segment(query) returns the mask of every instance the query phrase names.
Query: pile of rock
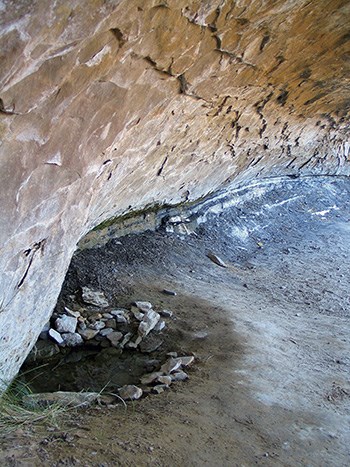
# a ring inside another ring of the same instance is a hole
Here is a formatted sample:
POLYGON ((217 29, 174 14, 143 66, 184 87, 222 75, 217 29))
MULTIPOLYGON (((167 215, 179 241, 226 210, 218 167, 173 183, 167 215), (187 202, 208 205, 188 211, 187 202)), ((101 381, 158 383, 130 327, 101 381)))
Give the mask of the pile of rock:
MULTIPOLYGON (((55 311, 50 320, 42 331, 38 340, 28 359, 28 363, 45 360, 61 352, 66 355, 69 350, 74 349, 78 351, 86 349, 101 350, 107 347, 118 349, 118 353, 122 354, 125 350, 142 352, 147 354, 159 349, 163 342, 162 332, 166 327, 166 320, 172 318, 173 314, 171 310, 162 310, 154 311, 152 303, 145 301, 134 301, 129 309, 112 307, 102 292, 83 287, 81 291, 81 301, 73 300, 70 307, 65 306, 62 311, 55 311)), ((127 385, 117 389, 118 396, 124 400, 136 400, 147 394, 160 394, 170 387, 175 382, 188 380, 188 376, 184 369, 194 361, 194 356, 179 356, 174 352, 169 352, 163 365, 160 360, 149 360, 148 373, 142 376, 139 386, 133 385, 127 385)), ((166 294, 176 295, 174 291, 164 290, 166 294)), ((56 397, 60 399, 66 394, 57 393, 56 397)), ((41 395, 46 402, 49 400, 45 394, 41 395)))
POLYGON ((137 349, 145 353, 149 353, 159 348, 163 341, 159 334, 167 326, 163 318, 172 318, 172 312, 168 310, 155 311, 151 303, 144 301, 137 301, 133 303, 130 309, 118 308, 112 308, 102 292, 92 290, 87 287, 82 287, 82 301, 86 306, 74 306, 74 311, 67 307, 60 313, 54 312, 50 322, 44 327, 39 339, 45 341, 49 340, 55 343, 59 348, 74 347, 85 345, 102 348, 111 346, 121 349, 137 349))
POLYGON ((172 383, 186 380, 189 378, 188 374, 183 371, 183 368, 187 367, 194 362, 194 356, 188 356, 178 357, 174 352, 171 357, 161 366, 159 371, 146 374, 141 378, 140 382, 142 387, 140 387, 133 385, 126 385, 119 389, 119 396, 125 400, 136 400, 142 397, 143 394, 154 393, 159 394, 165 391, 172 383))

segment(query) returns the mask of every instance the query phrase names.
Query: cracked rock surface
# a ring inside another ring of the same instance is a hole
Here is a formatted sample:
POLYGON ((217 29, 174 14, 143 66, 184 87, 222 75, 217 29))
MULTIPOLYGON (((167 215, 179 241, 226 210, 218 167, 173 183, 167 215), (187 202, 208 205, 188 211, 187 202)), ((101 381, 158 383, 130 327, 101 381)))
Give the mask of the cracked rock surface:
POLYGON ((349 109, 349 2, 345 0, 323 0, 231 1, 137 0, 69 2, 44 0, 39 2, 0 2, 0 184, 1 287, 0 292, 0 381, 8 381, 14 376, 51 314, 76 244, 88 232, 106 219, 157 204, 173 204, 195 200, 218 189, 258 177, 311 174, 349 174, 349 136, 347 120, 349 109))

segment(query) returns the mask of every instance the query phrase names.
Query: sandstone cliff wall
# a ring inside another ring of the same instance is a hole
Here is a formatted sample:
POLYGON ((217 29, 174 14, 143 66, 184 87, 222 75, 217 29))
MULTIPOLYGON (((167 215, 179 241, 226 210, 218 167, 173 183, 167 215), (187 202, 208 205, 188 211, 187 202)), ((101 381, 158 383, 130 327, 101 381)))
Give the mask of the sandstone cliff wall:
POLYGON ((0 223, 1 270, 0 301, 0 378, 7 381, 15 374, 51 313, 76 244, 92 228, 110 217, 157 203, 173 204, 196 199, 219 188, 257 177, 311 174, 349 174, 350 145, 349 128, 349 33, 350 3, 346 0, 142 0, 1 1, 0 6, 0 197, 1 214, 0 223))

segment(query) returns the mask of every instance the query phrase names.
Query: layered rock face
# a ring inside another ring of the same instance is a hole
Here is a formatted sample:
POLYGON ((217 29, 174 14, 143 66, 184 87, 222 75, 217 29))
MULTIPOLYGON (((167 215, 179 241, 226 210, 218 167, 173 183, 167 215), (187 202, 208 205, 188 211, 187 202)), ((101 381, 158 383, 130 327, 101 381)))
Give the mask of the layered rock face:
POLYGON ((155 204, 172 204, 194 200, 216 190, 254 178, 287 175, 349 174, 350 144, 348 120, 350 103, 349 92, 349 31, 350 6, 348 0, 235 0, 161 0, 11 1, 1 0, 0 5, 1 24, 0 33, 0 126, 1 202, 0 379, 7 382, 14 376, 51 313, 76 244, 92 228, 108 218, 155 204))

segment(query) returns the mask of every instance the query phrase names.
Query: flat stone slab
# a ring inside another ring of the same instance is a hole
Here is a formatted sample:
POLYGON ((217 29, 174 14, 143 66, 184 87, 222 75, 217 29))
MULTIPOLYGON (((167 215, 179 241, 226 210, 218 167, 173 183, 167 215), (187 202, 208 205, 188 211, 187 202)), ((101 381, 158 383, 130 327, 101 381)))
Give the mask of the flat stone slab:
POLYGON ((23 397, 23 403, 29 407, 44 407, 53 405, 57 405, 65 407, 85 407, 90 405, 98 399, 100 393, 92 392, 73 392, 57 391, 59 392, 47 393, 30 394, 23 397))

